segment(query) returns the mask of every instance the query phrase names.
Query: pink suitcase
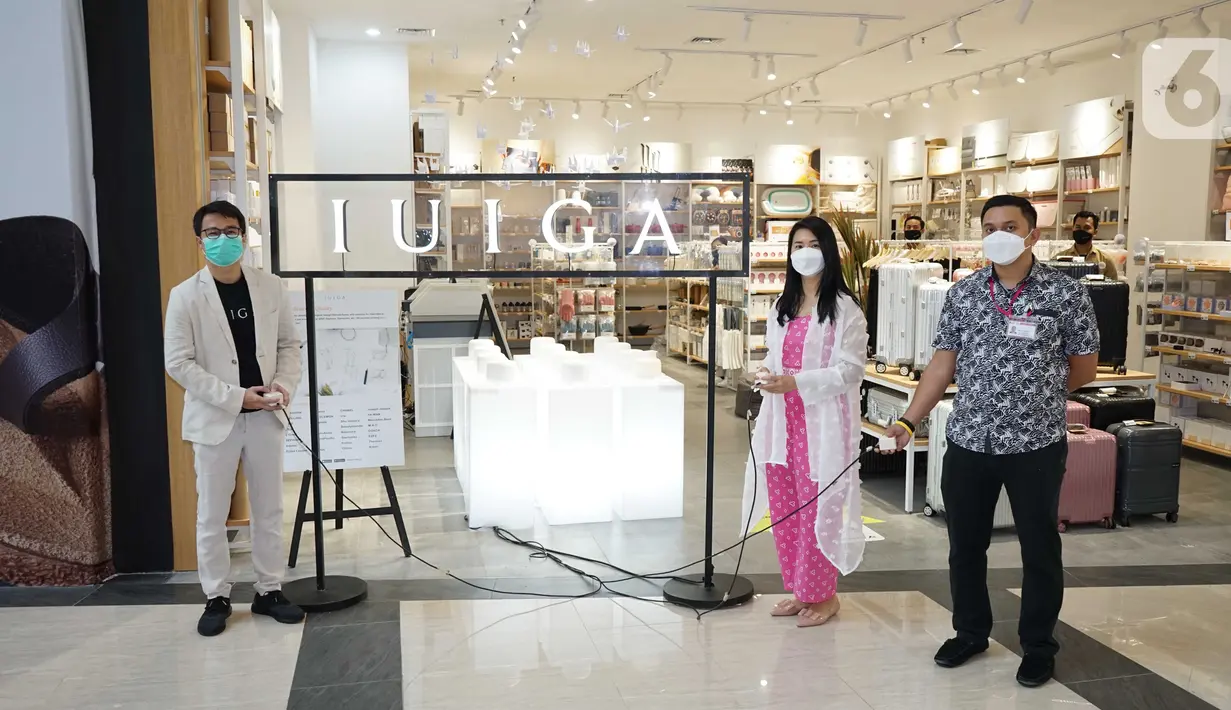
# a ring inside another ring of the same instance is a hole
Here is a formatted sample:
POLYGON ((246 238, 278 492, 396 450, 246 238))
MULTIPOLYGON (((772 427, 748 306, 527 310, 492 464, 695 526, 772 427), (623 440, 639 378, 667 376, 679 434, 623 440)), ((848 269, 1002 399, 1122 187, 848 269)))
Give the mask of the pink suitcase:
POLYGON ((1066 408, 1066 420, 1069 425, 1077 424, 1088 427, 1090 423, 1090 409, 1085 405, 1078 402, 1068 401, 1066 408))
POLYGON ((1113 518, 1115 503, 1117 441, 1115 436, 1103 431, 1090 429, 1084 425, 1070 424, 1068 428, 1068 453, 1065 473, 1059 499, 1059 529, 1063 533, 1071 523, 1099 523, 1109 529, 1114 527, 1113 518))

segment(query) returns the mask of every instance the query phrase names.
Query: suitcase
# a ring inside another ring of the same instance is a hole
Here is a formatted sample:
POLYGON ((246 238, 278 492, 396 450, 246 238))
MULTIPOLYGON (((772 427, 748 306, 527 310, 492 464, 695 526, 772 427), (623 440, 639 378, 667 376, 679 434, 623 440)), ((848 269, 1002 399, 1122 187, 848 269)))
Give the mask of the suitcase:
POLYGON ((931 361, 934 351, 933 345, 940 317, 951 283, 938 278, 933 277, 919 287, 918 298, 918 310, 916 314, 914 343, 915 349, 911 379, 917 379, 916 374, 922 372, 931 361))
POLYGON ((1077 424, 1089 427, 1090 423, 1090 409, 1085 405, 1071 400, 1066 403, 1066 422, 1069 424, 1077 424))
MULTIPOLYGON (((941 488, 944 455, 949 445, 945 432, 945 425, 953 407, 953 400, 946 399, 941 401, 932 412, 931 416, 927 463, 924 515, 930 517, 939 514, 943 515, 945 510, 941 488)), ((1014 527, 1014 522, 1011 507, 1003 486, 994 513, 993 527, 998 529, 1014 527)))
POLYGON ((940 264, 908 262, 885 264, 878 269, 877 326, 876 371, 883 373, 889 368, 899 368, 899 372, 904 376, 911 374, 911 367, 914 357, 915 318, 919 287, 932 277, 938 277, 944 272, 940 264))
POLYGON ((1117 451, 1115 511, 1116 522, 1126 527, 1131 526, 1130 515, 1165 514, 1168 522, 1174 523, 1178 520, 1180 471, 1184 435, 1178 427, 1168 424, 1145 421, 1115 423, 1109 430, 1117 439, 1117 451))
POLYGON ((1130 387, 1119 387, 1113 392, 1106 390, 1083 392, 1070 395, 1069 399, 1085 405, 1090 409, 1090 428, 1106 431, 1114 424, 1130 420, 1141 420, 1152 421, 1154 417, 1156 402, 1138 388, 1130 387))
POLYGON ((1093 279, 1081 279, 1090 295, 1094 307, 1100 338, 1099 364, 1119 368, 1125 366, 1128 332, 1128 318, 1130 294, 1129 284, 1125 282, 1093 279))
POLYGON ((1048 261, 1047 265, 1075 279, 1080 279, 1085 276, 1100 273, 1099 264, 1095 262, 1053 261, 1048 261))
MULTIPOLYGON (((866 396, 867 404, 867 419, 878 426, 887 428, 904 415, 909 403, 909 397, 905 394, 874 385, 868 391, 866 396)), ((915 434, 918 439, 927 438, 929 425, 927 421, 919 422, 919 427, 915 434)))
POLYGON ((867 319, 868 342, 867 359, 872 359, 876 356, 877 329, 879 317, 878 303, 879 285, 879 267, 869 268, 865 312, 874 316, 867 319))
POLYGON ((1059 531, 1064 532, 1069 524, 1098 523, 1109 529, 1114 527, 1117 440, 1113 434, 1079 425, 1069 425, 1067 438, 1068 448, 1066 467, 1059 498, 1059 531))

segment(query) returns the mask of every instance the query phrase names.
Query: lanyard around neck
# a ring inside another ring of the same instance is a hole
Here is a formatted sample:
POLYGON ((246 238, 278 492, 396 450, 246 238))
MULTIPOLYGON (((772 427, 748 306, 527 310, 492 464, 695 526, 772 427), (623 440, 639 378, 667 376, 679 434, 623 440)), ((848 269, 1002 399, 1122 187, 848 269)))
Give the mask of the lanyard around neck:
POLYGON ((1014 317, 1012 310, 1013 305, 1025 288, 1029 279, 1029 275, 1020 283, 1011 295, 1009 301, 1009 309, 1002 308, 995 298, 995 286, 996 278, 994 273, 988 279, 990 300, 999 312, 1006 317, 1014 317))

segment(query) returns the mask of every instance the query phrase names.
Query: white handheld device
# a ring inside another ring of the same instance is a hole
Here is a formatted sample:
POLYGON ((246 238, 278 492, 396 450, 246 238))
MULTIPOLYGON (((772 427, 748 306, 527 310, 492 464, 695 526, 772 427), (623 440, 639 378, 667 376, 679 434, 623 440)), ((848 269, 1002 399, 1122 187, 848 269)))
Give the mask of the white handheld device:
POLYGON ((262 399, 267 403, 272 404, 283 404, 283 395, 279 392, 269 392, 262 395, 262 399))

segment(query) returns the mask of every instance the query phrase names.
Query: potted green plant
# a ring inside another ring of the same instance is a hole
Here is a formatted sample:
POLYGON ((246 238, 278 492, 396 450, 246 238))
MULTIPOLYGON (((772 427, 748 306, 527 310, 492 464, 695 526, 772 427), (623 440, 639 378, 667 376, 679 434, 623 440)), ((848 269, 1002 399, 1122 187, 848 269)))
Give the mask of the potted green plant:
POLYGON ((825 216, 842 240, 843 253, 842 268, 845 281, 849 289, 858 296, 861 304, 866 304, 869 274, 869 270, 864 267, 865 263, 880 252, 880 245, 866 233, 855 225, 855 214, 841 207, 836 207, 825 216))

